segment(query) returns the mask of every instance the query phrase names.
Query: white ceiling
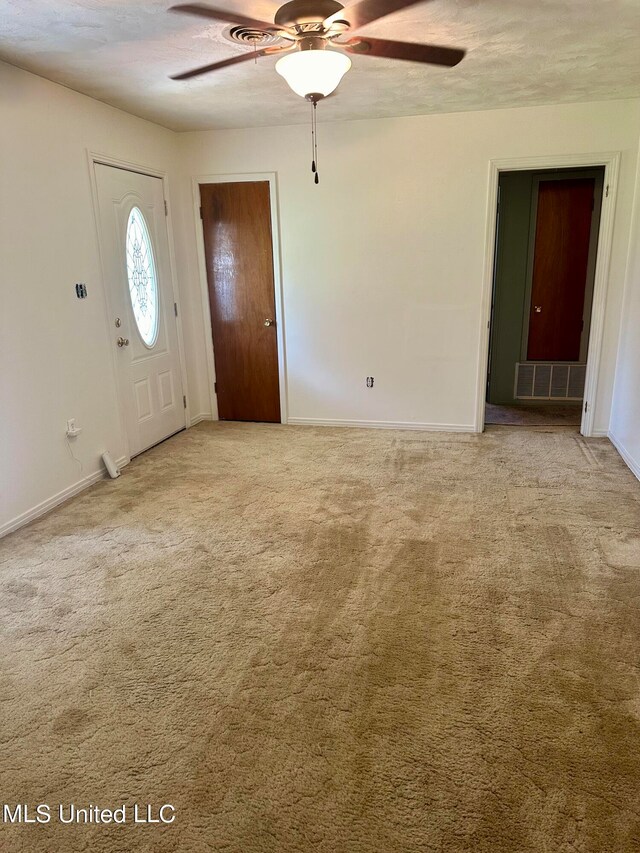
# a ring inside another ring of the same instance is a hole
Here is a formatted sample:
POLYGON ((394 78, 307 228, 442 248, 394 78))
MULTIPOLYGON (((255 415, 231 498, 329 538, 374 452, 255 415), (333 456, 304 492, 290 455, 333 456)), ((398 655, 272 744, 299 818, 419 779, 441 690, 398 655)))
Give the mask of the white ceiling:
MULTIPOLYGON (((393 39, 417 41, 467 48, 468 54, 457 68, 446 69, 361 56, 353 56, 353 68, 340 85, 337 95, 322 105, 322 120, 354 119, 633 97, 640 96, 640 0, 433 0, 384 18, 360 32, 393 39)), ((246 48, 229 43, 223 36, 224 25, 166 12, 173 0, 0 0, 0 58, 125 110, 177 130, 292 124, 308 121, 308 105, 290 91, 274 70, 275 57, 230 67, 188 82, 170 81, 169 75, 230 56, 246 48)), ((271 21, 278 3, 259 0, 249 4, 231 0, 213 0, 211 4, 271 21)))

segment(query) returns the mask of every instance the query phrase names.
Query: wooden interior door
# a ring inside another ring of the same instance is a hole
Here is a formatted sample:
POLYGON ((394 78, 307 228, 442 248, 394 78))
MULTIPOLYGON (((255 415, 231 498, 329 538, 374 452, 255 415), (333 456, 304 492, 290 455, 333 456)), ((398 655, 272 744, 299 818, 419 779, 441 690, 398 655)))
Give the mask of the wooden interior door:
POLYGON ((276 332, 270 189, 268 181, 206 184, 200 187, 216 378, 216 387, 219 418, 223 420, 281 422, 280 405, 277 336, 276 332))
POLYGON ((527 351, 527 361, 579 361, 584 312, 591 225, 595 190, 595 178, 577 178, 573 179, 540 181, 538 197, 527 351))

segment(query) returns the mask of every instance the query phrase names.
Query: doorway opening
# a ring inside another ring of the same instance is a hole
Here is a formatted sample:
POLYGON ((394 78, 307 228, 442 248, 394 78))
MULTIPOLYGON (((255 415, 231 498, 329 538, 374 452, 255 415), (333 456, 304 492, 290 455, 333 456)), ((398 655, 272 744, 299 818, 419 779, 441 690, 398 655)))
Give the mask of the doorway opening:
POLYGON ((207 300, 211 325, 211 364, 214 368, 213 395, 220 420, 280 423, 286 420, 283 398, 283 344, 281 298, 278 259, 277 230, 272 181, 255 176, 252 180, 242 179, 198 183, 207 300))
POLYGON ((499 174, 485 416, 485 424, 544 426, 563 425, 581 428, 598 243, 605 171, 603 166, 593 167, 503 171, 499 174))

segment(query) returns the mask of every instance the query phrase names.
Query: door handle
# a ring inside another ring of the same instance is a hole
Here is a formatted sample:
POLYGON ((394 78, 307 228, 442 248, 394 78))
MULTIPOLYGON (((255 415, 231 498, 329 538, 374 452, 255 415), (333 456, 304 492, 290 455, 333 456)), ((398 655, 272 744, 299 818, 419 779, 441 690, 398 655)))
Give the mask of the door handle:
POLYGON ((116 342, 118 347, 123 348, 121 347, 129 346, 129 339, 120 336, 117 340, 116 342))
POLYGON ((275 325, 275 321, 272 319, 268 318, 264 320, 264 325, 265 327, 269 327, 275 325))
POLYGON ((540 305, 535 305, 534 308, 534 312, 537 313, 541 313, 542 309, 542 306, 540 305))

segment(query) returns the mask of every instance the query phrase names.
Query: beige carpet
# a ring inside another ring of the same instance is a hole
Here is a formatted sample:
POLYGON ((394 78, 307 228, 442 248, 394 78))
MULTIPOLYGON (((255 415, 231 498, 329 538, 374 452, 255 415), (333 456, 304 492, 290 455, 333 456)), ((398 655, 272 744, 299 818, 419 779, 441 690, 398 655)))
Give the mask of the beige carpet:
POLYGON ((97 805, 174 804, 178 816, 171 826, 0 825, 2 853, 166 851, 240 853, 628 853, 640 850, 640 486, 606 440, 586 440, 566 429, 496 428, 481 436, 204 423, 135 460, 118 481, 104 481, 54 513, 0 542, 0 792, 4 803, 97 805))

